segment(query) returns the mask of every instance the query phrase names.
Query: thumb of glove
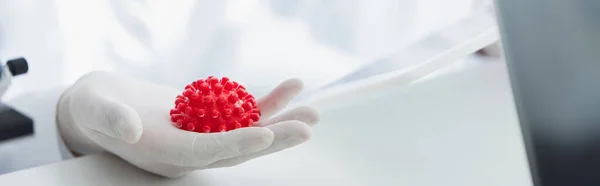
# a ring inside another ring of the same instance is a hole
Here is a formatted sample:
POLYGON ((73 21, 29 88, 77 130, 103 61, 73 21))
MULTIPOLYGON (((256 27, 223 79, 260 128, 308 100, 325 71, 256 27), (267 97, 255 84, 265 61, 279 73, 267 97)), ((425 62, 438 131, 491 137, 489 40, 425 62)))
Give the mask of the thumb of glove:
POLYGON ((106 85, 91 84, 85 84, 74 89, 71 95, 71 99, 69 102, 69 106, 72 118, 75 123, 84 130, 91 130, 110 137, 124 141, 131 144, 137 142, 140 138, 142 134, 142 122, 137 112, 122 101, 117 99, 118 96, 113 95, 110 87, 106 85))

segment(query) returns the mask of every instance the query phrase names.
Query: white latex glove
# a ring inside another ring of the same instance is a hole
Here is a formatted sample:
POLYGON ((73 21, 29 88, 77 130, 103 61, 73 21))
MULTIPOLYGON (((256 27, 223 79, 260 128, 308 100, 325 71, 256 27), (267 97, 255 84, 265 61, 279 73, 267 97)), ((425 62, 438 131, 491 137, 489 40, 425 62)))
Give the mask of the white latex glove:
POLYGON ((57 112, 57 121, 62 138, 69 149, 76 153, 86 154, 104 151, 108 151, 144 170, 167 177, 178 177, 194 170, 233 166, 261 156, 280 151, 308 140, 311 136, 311 125, 316 124, 320 117, 314 109, 307 107, 296 108, 274 117, 270 117, 286 106, 290 100, 302 90, 303 86, 301 81, 294 79, 283 82, 268 95, 258 100, 262 115, 257 127, 242 128, 228 132, 207 134, 184 131, 176 128, 171 124, 169 111, 174 105, 174 98, 182 91, 166 87, 152 84, 120 75, 104 72, 92 72, 82 77, 64 93, 59 102, 57 112))

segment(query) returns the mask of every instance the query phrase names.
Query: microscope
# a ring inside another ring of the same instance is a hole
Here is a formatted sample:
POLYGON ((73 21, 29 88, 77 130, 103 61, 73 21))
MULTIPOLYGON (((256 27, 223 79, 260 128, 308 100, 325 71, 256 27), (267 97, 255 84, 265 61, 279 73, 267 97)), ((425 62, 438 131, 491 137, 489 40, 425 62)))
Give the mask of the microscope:
MULTIPOLYGON (((9 140, 33 134, 34 132, 33 124, 33 120, 25 115, 21 113, 9 106, 1 102, 0 103, 0 142, 9 140)), ((6 63, 0 64, 0 97, 3 96, 10 86, 12 78, 27 73, 28 69, 28 64, 25 58, 17 58, 15 59, 7 60, 6 63)))

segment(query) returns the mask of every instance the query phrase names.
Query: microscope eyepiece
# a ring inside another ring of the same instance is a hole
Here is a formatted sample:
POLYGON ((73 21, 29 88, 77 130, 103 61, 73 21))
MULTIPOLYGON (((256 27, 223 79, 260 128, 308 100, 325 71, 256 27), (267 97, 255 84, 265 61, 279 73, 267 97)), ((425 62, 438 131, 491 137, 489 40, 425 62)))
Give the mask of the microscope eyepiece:
POLYGON ((27 59, 21 58, 15 58, 17 59, 13 59, 6 62, 8 63, 6 64, 13 76, 16 76, 27 73, 28 71, 28 64, 26 60, 27 59))

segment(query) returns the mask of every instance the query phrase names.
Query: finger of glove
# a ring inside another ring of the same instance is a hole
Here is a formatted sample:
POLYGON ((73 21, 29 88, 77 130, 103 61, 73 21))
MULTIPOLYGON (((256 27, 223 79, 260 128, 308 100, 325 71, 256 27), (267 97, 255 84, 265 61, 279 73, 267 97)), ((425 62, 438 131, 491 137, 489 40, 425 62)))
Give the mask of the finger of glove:
POLYGON ((242 156, 222 160, 212 163, 204 168, 214 168, 235 166, 253 159, 277 152, 293 147, 302 143, 310 139, 312 135, 311 128, 305 123, 298 121, 286 121, 284 122, 278 123, 265 127, 274 132, 275 137, 274 141, 269 147, 264 150, 254 153, 242 156))
POLYGON ((298 107, 283 113, 267 120, 261 121, 258 122, 258 126, 268 126, 277 123, 279 123, 284 121, 295 120, 303 122, 311 126, 315 125, 320 120, 320 116, 317 110, 311 107, 305 106, 301 107, 298 107))
POLYGON ((264 97, 258 100, 257 104, 261 112, 261 117, 266 118, 270 117, 281 110, 287 106, 289 102, 303 90, 303 84, 301 80, 297 79, 290 79, 285 81, 280 84, 272 91, 264 97))
POLYGON ((138 141, 142 134, 142 123, 140 118, 135 110, 121 102, 106 95, 102 94, 102 87, 86 86, 80 86, 73 91, 69 103, 69 109, 74 122, 78 125, 101 133, 110 137, 115 138, 130 143, 134 143, 138 141))
POLYGON ((180 166, 192 166, 197 167, 206 165, 216 161, 254 153, 265 149, 271 145, 275 136, 272 131, 266 128, 254 127, 248 128, 242 128, 226 132, 212 133, 199 133, 186 131, 175 128, 162 132, 163 139, 156 139, 155 143, 158 143, 155 152, 161 156, 163 162, 165 162, 180 166))

